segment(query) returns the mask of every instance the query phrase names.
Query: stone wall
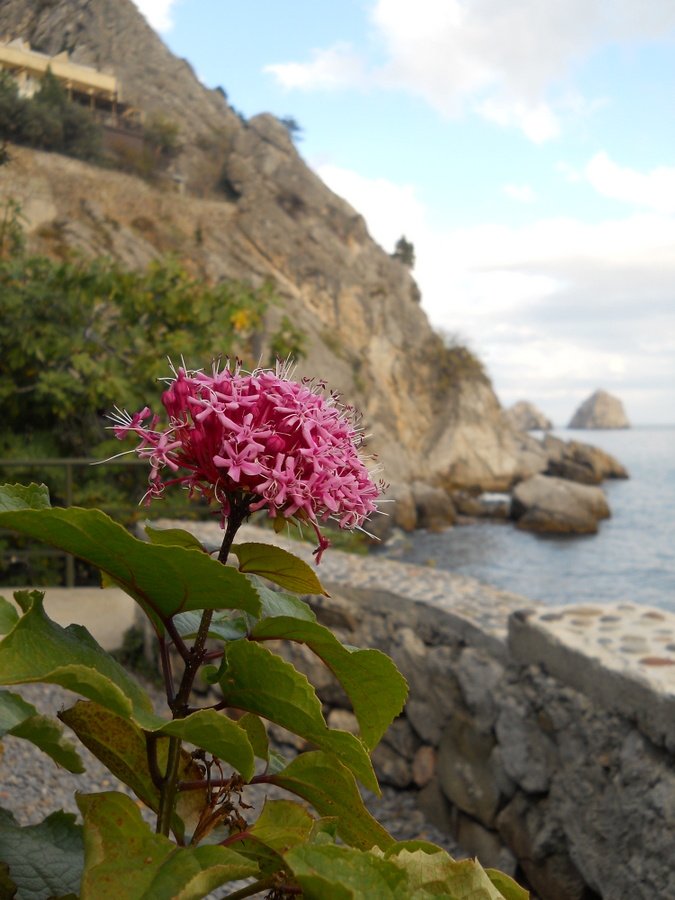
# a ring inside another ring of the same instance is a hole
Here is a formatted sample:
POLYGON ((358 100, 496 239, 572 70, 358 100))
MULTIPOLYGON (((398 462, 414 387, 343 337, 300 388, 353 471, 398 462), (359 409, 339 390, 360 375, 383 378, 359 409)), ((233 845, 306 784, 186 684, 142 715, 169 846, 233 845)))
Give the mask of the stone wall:
MULTIPOLYGON (((332 597, 307 597, 319 619, 349 645, 378 648, 390 655, 409 682, 410 694, 403 715, 396 720, 372 755, 379 780, 400 787, 419 787, 419 801, 431 821, 453 835, 470 854, 523 880, 541 900, 664 900, 675 897, 675 614, 632 605, 548 608, 465 577, 376 557, 356 557, 330 550, 317 573, 332 597)), ((309 676, 325 706, 331 726, 357 730, 348 702, 326 668, 302 645, 282 646, 278 650, 309 676)), ((265 539, 278 543, 311 560, 311 547, 262 533, 265 539)), ((260 530, 247 529, 244 540, 261 540, 260 530)))

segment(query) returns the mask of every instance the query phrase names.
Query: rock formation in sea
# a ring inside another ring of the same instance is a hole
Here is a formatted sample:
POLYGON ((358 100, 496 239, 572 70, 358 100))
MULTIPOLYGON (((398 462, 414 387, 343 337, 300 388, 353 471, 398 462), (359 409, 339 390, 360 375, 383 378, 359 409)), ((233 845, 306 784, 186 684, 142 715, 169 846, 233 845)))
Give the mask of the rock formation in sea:
POLYGON ((629 423, 620 400, 602 390, 598 390, 579 406, 569 423, 568 428, 589 429, 621 429, 630 427, 629 423))
POLYGON ((531 403, 527 401, 519 401, 508 409, 504 411, 504 418, 511 427, 518 431, 543 430, 549 430, 553 428, 552 422, 539 410, 531 403))

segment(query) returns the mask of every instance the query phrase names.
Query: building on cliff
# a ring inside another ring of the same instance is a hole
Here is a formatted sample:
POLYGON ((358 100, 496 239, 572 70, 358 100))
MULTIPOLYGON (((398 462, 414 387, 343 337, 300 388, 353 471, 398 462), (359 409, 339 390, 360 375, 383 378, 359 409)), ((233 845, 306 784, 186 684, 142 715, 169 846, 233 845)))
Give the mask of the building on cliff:
POLYGON ((113 144, 122 142, 137 149, 136 144, 142 147, 142 111, 123 102, 121 82, 113 75, 102 72, 92 67, 72 62, 67 50, 53 56, 33 50, 28 42, 18 38, 11 41, 0 41, 0 71, 6 71, 16 82, 21 96, 32 97, 38 91, 43 78, 49 70, 66 91, 69 99, 89 108, 102 126, 106 143, 113 144))

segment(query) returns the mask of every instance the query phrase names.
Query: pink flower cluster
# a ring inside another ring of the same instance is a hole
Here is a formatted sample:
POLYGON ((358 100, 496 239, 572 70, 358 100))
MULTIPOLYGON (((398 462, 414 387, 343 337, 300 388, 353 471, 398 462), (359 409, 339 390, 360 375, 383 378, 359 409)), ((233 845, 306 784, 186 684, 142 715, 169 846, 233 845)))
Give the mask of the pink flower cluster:
POLYGON ((377 487, 359 454, 362 438, 351 409, 340 404, 335 394, 325 395, 324 384, 289 381, 286 367, 279 365, 276 371, 259 369, 247 374, 237 365, 232 369, 228 366, 221 371, 215 365, 211 376, 180 367, 161 398, 170 420, 166 428, 159 427, 160 418, 147 407, 132 417, 124 410, 112 416, 116 436, 122 440, 130 431, 140 436, 139 457, 148 459, 152 467, 145 504, 162 495, 165 486, 178 483, 221 507, 224 523, 233 495, 251 495, 250 511, 267 508, 271 517, 281 516, 313 525, 318 536, 317 561, 330 544, 319 531, 319 523, 333 517, 344 530, 360 527, 375 508, 381 485, 377 487), (162 481, 162 471, 168 469, 176 476, 162 481))

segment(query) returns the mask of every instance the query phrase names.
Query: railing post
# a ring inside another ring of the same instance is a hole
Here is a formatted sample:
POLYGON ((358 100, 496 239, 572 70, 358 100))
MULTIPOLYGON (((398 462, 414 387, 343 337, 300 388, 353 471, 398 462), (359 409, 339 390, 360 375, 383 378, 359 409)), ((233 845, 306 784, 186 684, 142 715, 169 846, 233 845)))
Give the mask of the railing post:
MULTIPOLYGON (((67 508, 73 506, 73 469, 72 465, 69 461, 65 466, 65 504, 67 508)), ((65 581, 66 587, 71 588, 75 586, 75 559, 69 552, 66 556, 66 562, 65 581)))

